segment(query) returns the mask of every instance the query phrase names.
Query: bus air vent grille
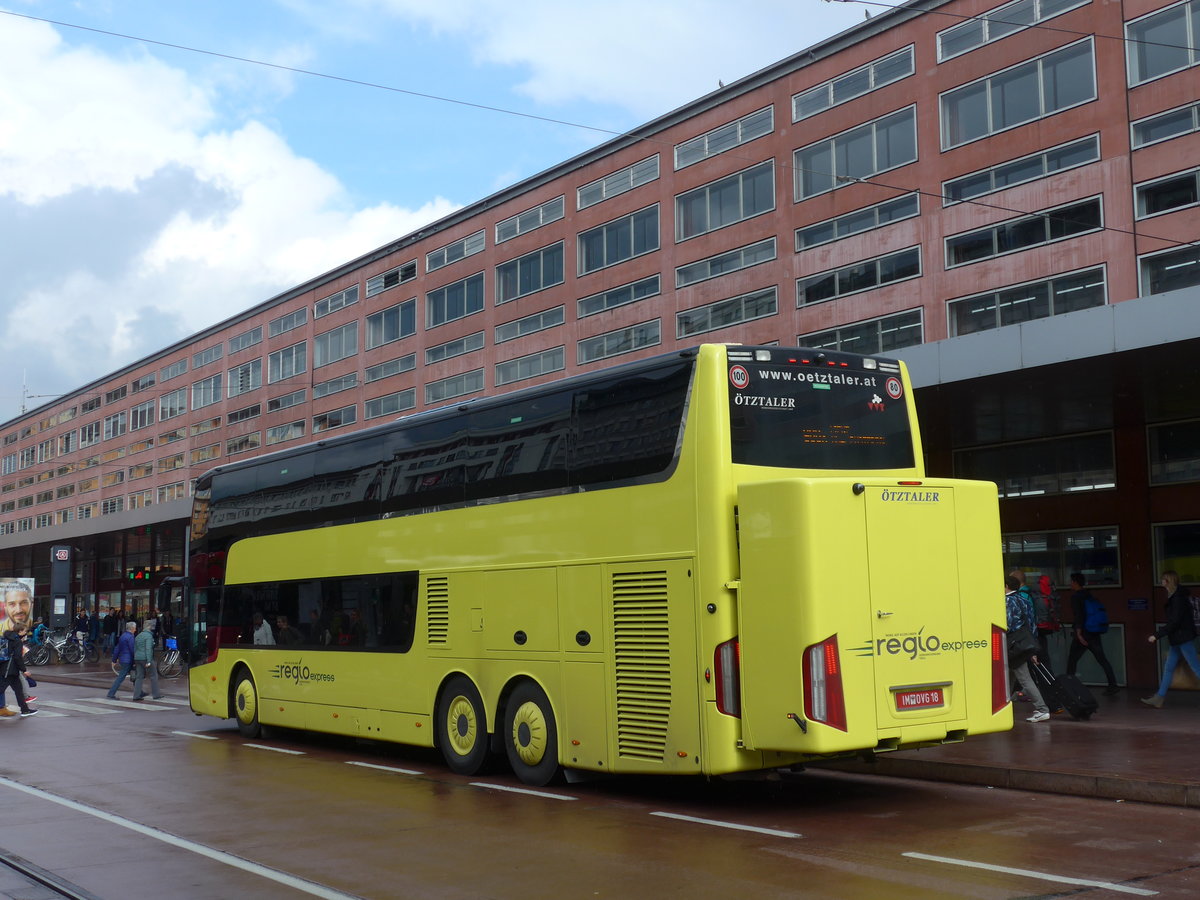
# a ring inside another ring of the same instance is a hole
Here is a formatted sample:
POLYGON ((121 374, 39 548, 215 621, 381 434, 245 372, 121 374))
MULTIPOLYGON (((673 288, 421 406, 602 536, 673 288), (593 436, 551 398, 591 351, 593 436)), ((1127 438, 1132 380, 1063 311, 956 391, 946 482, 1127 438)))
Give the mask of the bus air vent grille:
POLYGON ((449 591, 448 576, 433 576, 428 579, 426 587, 427 639, 429 645, 443 645, 448 642, 449 624, 449 591))
POLYGON ((667 571, 613 573, 613 598, 618 753, 621 757, 663 761, 666 750, 671 704, 667 571))

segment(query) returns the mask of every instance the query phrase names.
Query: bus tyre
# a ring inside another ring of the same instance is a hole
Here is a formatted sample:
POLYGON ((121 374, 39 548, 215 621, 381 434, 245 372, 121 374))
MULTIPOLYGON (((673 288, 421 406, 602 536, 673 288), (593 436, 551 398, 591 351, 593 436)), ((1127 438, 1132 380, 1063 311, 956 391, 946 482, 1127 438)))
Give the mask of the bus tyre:
POLYGON ((450 679, 441 692, 435 715, 439 748, 449 768, 459 775, 475 775, 483 769, 489 753, 489 741, 482 699, 477 688, 466 676, 458 675, 450 679))
POLYGON ((239 731, 244 737, 254 739, 261 736, 261 727, 258 716, 258 701, 256 688, 252 677, 246 672, 241 672, 234 689, 234 711, 239 731))
POLYGON ((504 731, 506 752, 512 769, 522 782, 534 786, 543 786, 553 780, 559 769, 557 728, 552 708, 544 691, 535 683, 526 681, 518 685, 511 694, 506 705, 504 731))

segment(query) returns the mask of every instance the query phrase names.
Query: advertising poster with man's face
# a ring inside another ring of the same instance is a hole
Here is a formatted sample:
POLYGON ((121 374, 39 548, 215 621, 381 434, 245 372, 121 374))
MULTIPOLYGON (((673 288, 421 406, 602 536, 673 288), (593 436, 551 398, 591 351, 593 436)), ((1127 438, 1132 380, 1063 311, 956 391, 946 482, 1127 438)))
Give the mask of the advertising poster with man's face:
POLYGON ((22 631, 32 630, 33 618, 34 578, 5 578, 0 581, 0 615, 0 636, 11 630, 22 631))

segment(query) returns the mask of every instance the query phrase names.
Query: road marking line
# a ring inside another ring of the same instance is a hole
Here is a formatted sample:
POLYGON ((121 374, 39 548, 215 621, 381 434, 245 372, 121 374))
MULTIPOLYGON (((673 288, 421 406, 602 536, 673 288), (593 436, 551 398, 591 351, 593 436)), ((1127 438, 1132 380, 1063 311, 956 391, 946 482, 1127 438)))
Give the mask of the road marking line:
POLYGON ((578 799, 577 797, 527 789, 479 782, 472 782, 470 785, 487 789, 528 795, 560 800, 573 801, 578 799))
POLYGON ((157 703, 164 703, 178 705, 190 705, 190 701, 186 699, 168 697, 164 696, 159 698, 147 698, 152 700, 157 703))
POLYGON ((171 732, 172 734, 206 740, 218 740, 218 738, 214 736, 176 730, 171 732))
POLYGON ((347 761, 347 764, 391 773, 409 775, 423 775, 424 773, 420 771, 408 769, 387 766, 357 761, 347 761))
POLYGON ((1117 892, 1146 896, 1158 895, 1157 891, 1107 882, 1056 875, 1029 870, 945 857, 934 856, 916 852, 906 852, 901 855, 906 857, 998 872, 1060 883, 1105 889, 1117 892))
POLYGON ((269 867, 263 866, 190 840, 68 799, 0 776, 0 786, 5 786, 24 793, 97 818, 173 846, 284 885, 310 895, 332 900, 359 900, 359 898, 269 867))
POLYGON ((242 746, 249 748, 261 749, 281 753, 293 755, 306 755, 305 751, 301 751, 252 743, 246 743, 242 746))
POLYGON ((118 710, 99 708, 79 705, 61 701, 55 701, 44 699, 37 701, 40 706, 82 712, 91 715, 98 715, 119 714, 118 710))
POLYGON ((803 834, 785 831, 707 819, 672 813, 657 811, 649 815, 738 830, 753 832, 773 836, 792 838, 802 838, 803 834))
POLYGON ((126 701, 106 698, 76 698, 76 702, 83 702, 96 703, 124 708, 148 711, 171 711, 168 707, 158 707, 142 702, 126 701))

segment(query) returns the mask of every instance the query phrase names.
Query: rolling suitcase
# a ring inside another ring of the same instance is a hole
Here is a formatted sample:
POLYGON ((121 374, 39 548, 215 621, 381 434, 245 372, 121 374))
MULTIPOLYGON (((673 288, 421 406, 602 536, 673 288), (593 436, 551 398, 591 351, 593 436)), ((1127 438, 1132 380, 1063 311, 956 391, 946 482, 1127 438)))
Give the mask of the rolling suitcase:
POLYGON ((1072 718, 1078 720, 1087 720, 1098 707, 1098 703, 1090 691, 1076 676, 1066 674, 1055 676, 1043 664, 1030 662, 1030 666, 1038 683, 1044 699, 1050 709, 1065 709, 1072 718))

